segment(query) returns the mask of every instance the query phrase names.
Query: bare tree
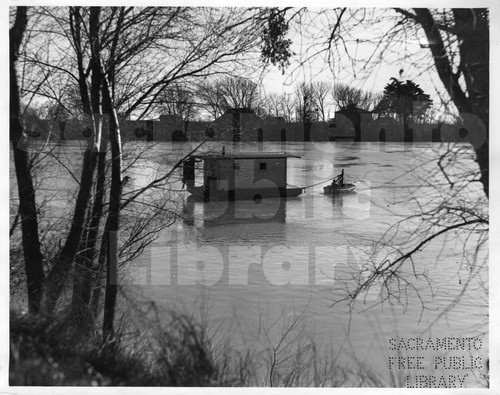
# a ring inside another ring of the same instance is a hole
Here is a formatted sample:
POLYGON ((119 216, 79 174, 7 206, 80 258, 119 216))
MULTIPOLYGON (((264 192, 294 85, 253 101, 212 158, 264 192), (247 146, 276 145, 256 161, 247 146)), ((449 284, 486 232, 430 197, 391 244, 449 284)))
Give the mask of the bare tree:
POLYGON ((16 174, 19 198, 19 209, 21 220, 25 269, 27 278, 28 304, 30 313, 37 313, 41 306, 44 278, 43 266, 36 207, 35 194, 29 163, 29 153, 22 148, 22 139, 25 138, 20 120, 20 105, 19 88, 17 74, 17 67, 19 55, 19 51, 28 20, 26 7, 17 7, 14 22, 9 32, 10 36, 9 70, 10 74, 10 139, 14 155, 14 163, 16 174))
POLYGON ((199 112, 198 103, 195 102, 196 99, 195 94, 186 84, 180 84, 174 83, 163 91, 159 98, 159 102, 163 108, 162 113, 172 115, 177 115, 185 121, 193 120, 199 112))
POLYGON ((276 93, 272 93, 268 95, 267 95, 266 99, 267 109, 268 115, 275 117, 279 117, 283 116, 282 107, 282 101, 283 95, 279 95, 276 93))
POLYGON ((240 78, 226 77, 216 82, 219 86, 225 102, 228 107, 235 108, 255 108, 258 104, 259 98, 259 88, 257 83, 245 78, 240 78))
POLYGON ((319 109, 316 103, 316 96, 314 88, 312 84, 301 83, 296 86, 295 90, 295 94, 297 103, 296 112, 296 119, 305 123, 308 123, 319 120, 319 109))
POLYGON ((358 89, 343 83, 337 83, 334 87, 331 93, 332 98, 336 105, 341 110, 345 110, 351 108, 359 108, 365 110, 372 110, 382 97, 382 94, 378 95, 358 89))
POLYGON ((227 105, 224 98, 221 88, 216 84, 206 81, 200 83, 197 91, 197 95, 201 101, 201 106, 215 119, 222 115, 227 109, 227 105))
MULTIPOLYGON (((410 226, 413 230, 405 242, 398 240, 401 247, 396 257, 392 256, 378 257, 374 251, 369 271, 366 267, 360 271, 354 288, 346 297, 352 302, 377 281, 381 283, 387 294, 399 301, 403 300, 405 292, 414 286, 410 276, 419 276, 414 260, 418 251, 426 247, 435 239, 457 232, 477 247, 464 243, 464 253, 472 262, 471 273, 477 273, 477 252, 486 245, 489 226, 487 212, 489 189, 489 9, 359 9, 337 8, 314 11, 305 10, 289 14, 288 24, 295 22, 301 34, 316 39, 316 45, 311 45, 302 55, 303 62, 319 55, 328 59, 331 70, 346 73, 357 79, 370 75, 387 58, 394 62, 410 63, 417 73, 436 76, 442 83, 438 90, 444 92, 447 116, 455 116, 462 135, 470 137, 471 146, 464 150, 459 146, 452 146, 432 161, 432 173, 421 180, 417 187, 432 187, 440 197, 429 205, 421 205, 419 213, 404 221, 405 226, 410 226), (471 158, 477 162, 477 166, 463 166, 460 161, 463 156, 469 159, 469 152, 475 153, 471 158), (477 193, 477 185, 482 187, 483 195, 477 193), (435 176, 441 182, 432 182, 435 176)), ((378 245, 390 245, 395 242, 390 236, 396 234, 401 224, 394 224, 378 245)), ((357 92, 349 92, 355 94, 353 99, 346 101, 345 106, 360 99, 357 92)))
POLYGON ((295 118, 295 112, 297 106, 295 96, 292 94, 280 94, 272 93, 266 97, 266 107, 268 115, 276 117, 281 117, 288 122, 292 122, 295 118))
POLYGON ((313 98, 314 104, 317 109, 319 116, 319 121, 326 121, 327 119, 328 111, 327 113, 328 105, 327 100, 330 94, 331 88, 331 83, 324 81, 316 81, 311 84, 313 98))
POLYGON ((287 121, 291 122, 295 119, 294 118, 296 115, 297 101, 293 94, 283 94, 282 96, 282 100, 281 104, 282 110, 284 117, 287 121))
MULTIPOLYGON (((157 111, 158 100, 164 90, 183 80, 204 79, 209 75, 239 67, 245 53, 258 44, 255 39, 256 33, 248 22, 255 17, 255 10, 236 14, 227 9, 151 8, 108 8, 94 7, 46 8, 31 9, 34 25, 26 29, 45 31, 40 36, 54 48, 49 57, 32 56, 39 45, 38 38, 25 43, 24 58, 18 63, 19 45, 27 23, 27 9, 19 8, 19 17, 13 20, 12 37, 14 42, 10 65, 23 64, 24 76, 30 76, 22 93, 50 99, 57 103, 66 104, 61 93, 60 81, 72 81, 68 86, 76 86, 85 118, 82 128, 87 139, 69 229, 61 241, 53 260, 47 263, 47 277, 41 267, 43 257, 36 239, 40 231, 37 227, 34 190, 28 191, 23 185, 30 180, 29 168, 16 168, 22 203, 21 215, 25 209, 24 196, 30 196, 32 209, 29 216, 34 227, 29 230, 29 239, 24 240, 26 269, 28 276, 30 312, 37 313, 45 295, 47 313, 53 313, 60 298, 69 283, 73 283, 72 296, 72 311, 78 322, 89 322, 86 318, 91 312, 90 306, 96 304, 92 289, 100 287, 100 276, 107 272, 103 331, 106 337, 113 337, 113 319, 117 293, 117 276, 121 247, 119 241, 121 213, 144 203, 136 200, 145 193, 144 189, 130 192, 123 202, 122 151, 119 121, 116 114, 143 116, 157 111), (111 154, 111 168, 109 173, 107 154, 109 143, 111 154), (37 260, 30 258, 31 251, 37 260)), ((28 159, 26 152, 19 152, 19 142, 22 137, 22 127, 11 127, 12 148, 28 159)), ((167 185, 179 162, 167 174, 157 178, 146 190, 167 185)), ((17 83, 11 80, 11 102, 19 103, 17 83)), ((130 235, 136 239, 140 249, 145 245, 141 234, 130 235)), ((142 210, 143 215, 154 215, 161 206, 147 211, 142 210)), ((147 234, 148 228, 138 226, 147 234)), ((28 223, 23 219, 23 227, 28 223)))
POLYGON ((475 114, 484 124, 486 134, 483 143, 475 147, 476 157, 481 173, 481 179, 486 196, 489 196, 489 64, 489 9, 456 9, 433 12, 428 9, 421 9, 417 8, 410 11, 399 9, 395 10, 423 30, 427 38, 435 68, 444 86, 460 113, 475 114), (465 81, 465 86, 459 82, 462 77, 465 81), (458 45, 458 54, 456 48, 454 44, 458 45))
POLYGON ((307 119, 311 121, 326 121, 328 117, 328 102, 327 100, 330 94, 331 88, 331 84, 324 81, 316 81, 309 84, 303 83, 296 86, 295 95, 296 119, 305 122, 304 120, 307 119))
POLYGON ((476 157, 481 173, 481 182, 487 197, 489 193, 489 136, 489 72, 489 9, 426 9, 422 8, 408 9, 357 9, 337 8, 310 12, 310 20, 305 16, 306 10, 299 14, 290 14, 291 19, 300 15, 300 28, 302 34, 308 34, 326 40, 316 40, 316 45, 312 45, 303 56, 309 58, 321 54, 327 57, 332 67, 348 72, 357 79, 369 75, 386 58, 404 63, 411 63, 418 73, 433 73, 442 83, 441 89, 446 92, 457 110, 454 114, 470 114, 480 120, 483 126, 482 130, 477 130, 482 143, 475 146, 476 157), (317 16, 322 14, 327 16, 322 24, 317 16), (366 40, 367 31, 376 31, 366 40), (361 44, 364 51, 359 51, 361 44), (307 26, 309 31, 304 31, 307 26))
POLYGON ((426 269, 418 265, 418 253, 439 240, 451 243, 455 240, 461 240, 463 251, 457 255, 457 272, 463 267, 467 268, 465 276, 459 280, 463 288, 458 298, 443 310, 439 316, 443 315, 460 302, 470 283, 476 280, 482 288, 487 301, 488 288, 487 279, 481 279, 482 273, 488 264, 488 250, 489 218, 487 200, 484 196, 478 196, 480 175, 471 165, 474 160, 473 150, 463 145, 448 144, 443 146, 434 146, 431 151, 417 159, 418 165, 412 169, 411 201, 425 189, 428 199, 418 199, 419 210, 415 214, 391 224, 381 237, 374 242, 373 250, 367 253, 359 271, 353 277, 354 281, 344 281, 346 293, 343 299, 353 306, 356 300, 377 304, 386 301, 400 303, 404 305, 408 303, 407 293, 414 293, 422 302, 422 310, 426 308, 420 294, 421 290, 415 285, 415 281, 422 281, 432 288, 433 284, 426 269), (379 297, 375 302, 369 302, 368 295, 370 291, 378 293, 379 297))
POLYGON ((252 109, 258 115, 262 115, 265 108, 265 101, 261 96, 259 84, 249 79, 241 77, 236 77, 226 76, 228 77, 217 78, 212 81, 202 83, 198 91, 198 95, 202 100, 207 110, 216 118, 231 108, 243 108, 252 109))

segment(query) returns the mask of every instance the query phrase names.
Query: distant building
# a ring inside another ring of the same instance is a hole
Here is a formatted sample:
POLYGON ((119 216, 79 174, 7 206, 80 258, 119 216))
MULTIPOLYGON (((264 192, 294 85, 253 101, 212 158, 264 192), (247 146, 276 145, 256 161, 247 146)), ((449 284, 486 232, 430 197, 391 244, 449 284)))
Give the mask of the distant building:
MULTIPOLYGON (((264 119, 257 116, 250 108, 235 108, 228 111, 213 121, 184 121, 179 115, 163 115, 156 119, 146 120, 121 119, 120 124, 122 141, 163 141, 168 142, 201 141, 209 138, 215 141, 267 142, 306 141, 307 138, 305 124, 301 122, 287 122, 281 117, 268 116, 264 119)), ((476 134, 467 132, 479 128, 470 118, 452 124, 420 123, 410 122, 409 129, 405 132, 402 122, 391 116, 379 116, 372 112, 358 108, 347 110, 335 111, 335 118, 325 122, 314 122, 309 125, 310 140, 315 142, 346 140, 354 141, 409 142, 471 142, 476 134)), ((63 122, 47 119, 25 120, 24 124, 26 137, 31 140, 84 140, 91 135, 91 123, 87 121, 72 118, 63 122)))
MULTIPOLYGON (((335 112, 335 121, 341 124, 345 124, 345 120, 342 118, 345 118, 349 120, 352 126, 352 134, 351 138, 355 141, 362 141, 362 117, 366 118, 368 117, 373 118, 372 112, 367 110, 362 109, 357 107, 353 107, 340 110, 335 112)), ((341 138, 349 138, 342 136, 338 136, 333 140, 341 138)))

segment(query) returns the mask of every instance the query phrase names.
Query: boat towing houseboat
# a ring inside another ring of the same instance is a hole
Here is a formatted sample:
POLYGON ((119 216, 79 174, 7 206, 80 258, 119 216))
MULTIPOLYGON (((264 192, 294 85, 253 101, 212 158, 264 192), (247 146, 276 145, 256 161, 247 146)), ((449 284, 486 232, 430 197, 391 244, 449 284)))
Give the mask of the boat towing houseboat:
POLYGON ((355 184, 351 183, 345 183, 344 176, 344 170, 343 168, 341 174, 336 177, 333 179, 331 184, 324 187, 323 189, 325 194, 336 194, 355 191, 354 190, 355 188, 355 184))
POLYGON ((280 197, 286 198, 299 196, 303 192, 303 188, 289 185, 287 183, 287 158, 300 158, 298 156, 281 153, 245 152, 225 153, 224 148, 221 154, 203 154, 190 156, 183 164, 183 181, 188 191, 195 199, 207 201, 218 200, 259 200, 263 198, 280 197), (203 185, 195 186, 195 163, 201 164, 203 174, 203 185))

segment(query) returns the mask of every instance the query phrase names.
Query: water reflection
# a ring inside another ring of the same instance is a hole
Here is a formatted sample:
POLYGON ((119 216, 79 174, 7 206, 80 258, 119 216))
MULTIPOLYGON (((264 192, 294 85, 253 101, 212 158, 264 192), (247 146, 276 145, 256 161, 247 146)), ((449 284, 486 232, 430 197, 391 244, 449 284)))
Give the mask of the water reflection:
MULTIPOLYGON (((168 245, 164 242, 151 252, 153 279, 167 278, 166 286, 150 290, 152 299, 167 307, 174 301, 193 307, 198 297, 211 306, 207 316, 217 323, 225 316, 229 325, 241 324, 239 333, 226 327, 217 331, 217 337, 229 333, 241 336, 242 352, 258 347, 257 328, 272 326, 278 316, 291 310, 304 311, 304 326, 315 327, 321 349, 344 344, 347 338, 352 345, 352 352, 382 376, 387 375, 387 339, 396 336, 415 337, 429 334, 432 326, 432 336, 454 336, 461 333, 477 333, 473 326, 485 323, 488 310, 486 292, 470 281, 467 298, 463 298, 461 279, 472 275, 468 267, 457 263, 466 251, 459 238, 436 240, 415 256, 414 266, 408 265, 403 273, 420 293, 418 297, 414 290, 405 292, 406 306, 379 305, 381 286, 373 287, 359 303, 359 311, 338 303, 353 286, 353 279, 367 260, 373 244, 394 224, 418 212, 418 204, 430 197, 434 190, 420 185, 421 181, 411 162, 426 153, 426 147, 403 147, 399 144, 387 143, 385 151, 379 144, 335 143, 321 145, 292 143, 258 146, 241 146, 242 150, 286 151, 302 157, 288 162, 288 182, 301 186, 314 185, 296 199, 264 199, 260 201, 208 202, 184 201, 183 206, 184 221, 178 239, 168 245), (323 195, 327 179, 339 173, 340 166, 352 165, 345 176, 357 186, 354 192, 340 195, 323 195), (434 287, 430 288, 426 280, 413 277, 413 268, 428 275, 434 287), (456 298, 462 298, 451 310, 443 313, 456 298), (181 237, 183 229, 190 237, 181 237), (422 300, 426 308, 422 311, 422 300)), ((415 228, 409 224, 407 228, 400 225, 395 231, 389 247, 397 250, 415 228)), ((485 263, 483 278, 487 280, 487 267, 485 263)), ((341 358, 347 354, 343 349, 341 358)))
POLYGON ((259 200, 225 201, 199 202, 194 202, 189 200, 184 204, 183 211, 185 217, 184 222, 186 225, 193 226, 200 223, 196 221, 201 218, 203 227, 207 227, 222 226, 232 224, 255 224, 273 222, 284 223, 286 220, 286 199, 278 198, 268 198, 259 200))
POLYGON ((355 183, 357 188, 353 191, 342 193, 325 195, 325 197, 331 204, 333 216, 340 219, 354 219, 361 220, 369 218, 371 210, 371 190, 369 181, 359 181, 355 183))

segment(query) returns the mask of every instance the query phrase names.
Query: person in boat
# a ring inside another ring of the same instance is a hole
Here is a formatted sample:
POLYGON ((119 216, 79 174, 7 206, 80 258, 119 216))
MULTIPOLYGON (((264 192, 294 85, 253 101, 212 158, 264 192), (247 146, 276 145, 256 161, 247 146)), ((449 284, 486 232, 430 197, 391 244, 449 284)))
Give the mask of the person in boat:
POLYGON ((341 173, 334 179, 332 183, 332 187, 334 187, 339 188, 344 186, 344 170, 343 168, 341 173))

